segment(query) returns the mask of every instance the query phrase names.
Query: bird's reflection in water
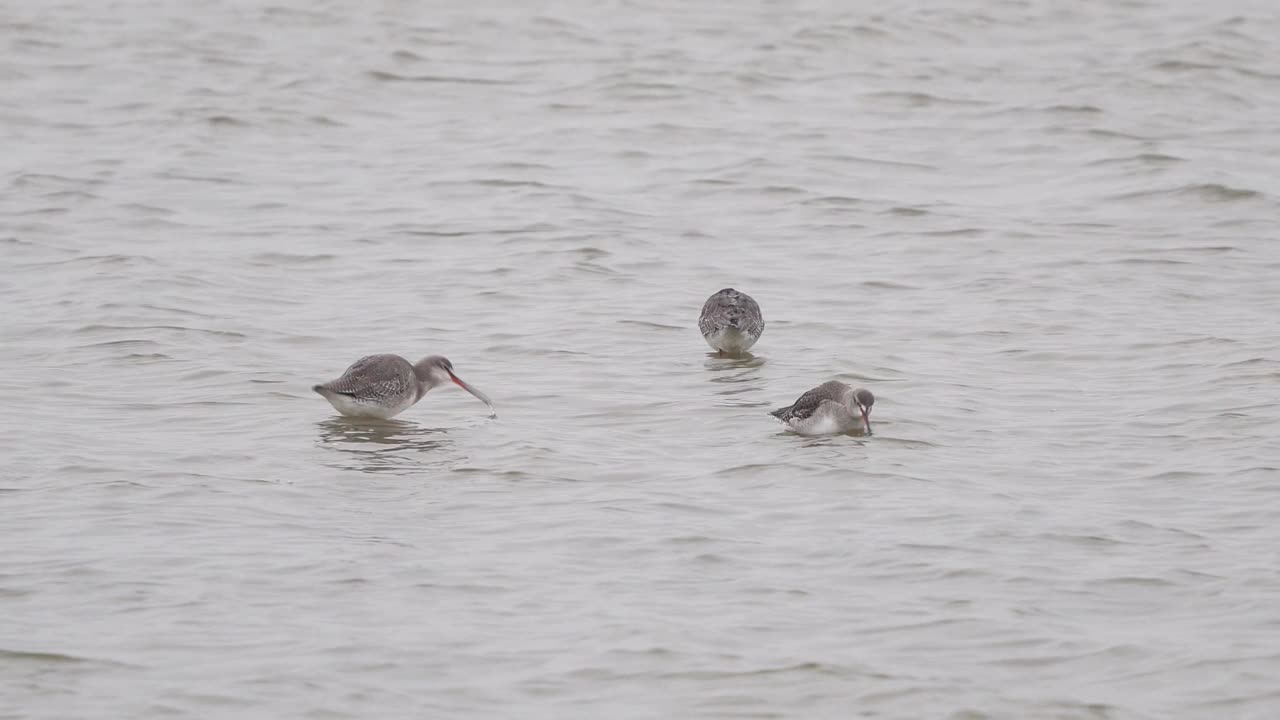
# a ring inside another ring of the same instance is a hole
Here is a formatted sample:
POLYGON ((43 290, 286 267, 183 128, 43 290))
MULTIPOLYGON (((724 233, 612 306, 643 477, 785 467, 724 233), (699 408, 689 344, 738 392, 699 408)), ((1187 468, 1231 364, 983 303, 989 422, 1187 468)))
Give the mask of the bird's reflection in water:
POLYGON ((320 444, 325 448, 342 453, 340 467, 367 472, 411 472, 443 460, 447 450, 452 446, 445 429, 424 427, 410 422, 361 418, 334 417, 318 423, 320 444))
MULTIPOLYGON (((736 356, 721 356, 715 353, 710 353, 704 367, 710 372, 709 380, 714 383, 719 383, 723 385, 715 393, 726 397, 757 393, 763 390, 763 380, 758 369, 766 363, 765 358, 747 353, 736 356)), ((763 405, 758 401, 735 400, 727 404, 754 406, 763 405)))

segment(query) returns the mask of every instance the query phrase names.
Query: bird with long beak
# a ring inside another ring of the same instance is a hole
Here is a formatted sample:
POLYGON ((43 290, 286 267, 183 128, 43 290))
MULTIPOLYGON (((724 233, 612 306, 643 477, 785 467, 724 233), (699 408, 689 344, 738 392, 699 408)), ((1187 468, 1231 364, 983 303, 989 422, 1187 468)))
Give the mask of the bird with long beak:
POLYGON ((843 382, 829 381, 802 394, 793 404, 770 413, 797 433, 805 435, 826 435, 852 433, 871 435, 869 416, 875 401, 874 395, 868 390, 862 388, 854 389, 843 382))
POLYGON ((414 365, 400 356, 392 354, 378 354, 364 357, 356 361, 337 379, 313 386, 313 390, 328 400, 335 409, 344 416, 389 419, 412 407, 433 387, 452 382, 487 404, 492 417, 497 417, 493 404, 487 395, 462 380, 454 373, 452 363, 443 356, 427 356, 414 365))

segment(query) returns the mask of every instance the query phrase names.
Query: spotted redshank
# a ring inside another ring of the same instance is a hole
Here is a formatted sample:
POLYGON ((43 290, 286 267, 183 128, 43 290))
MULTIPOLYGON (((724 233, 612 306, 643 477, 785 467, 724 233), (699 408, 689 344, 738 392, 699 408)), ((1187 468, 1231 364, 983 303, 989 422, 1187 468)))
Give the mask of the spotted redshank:
POLYGON ((770 413, 794 431, 804 435, 826 435, 847 433, 851 431, 857 431, 871 435, 869 416, 875 401, 874 395, 868 390, 860 388, 855 390, 845 383, 833 380, 824 383, 804 393, 793 404, 770 413))
POLYGON ((764 323, 759 306, 753 298, 732 288, 726 288, 712 295, 704 304, 699 320, 699 327, 704 338, 710 347, 722 354, 743 354, 756 343, 764 329, 764 323))
POLYGON ((492 418, 497 416, 491 401, 485 394, 462 380, 454 373, 451 362, 443 356, 427 356, 414 365, 400 356, 392 354, 378 354, 364 357, 356 361, 337 379, 313 386, 313 390, 327 399, 339 413, 345 416, 389 419, 401 413, 418 402, 434 386, 453 382, 489 406, 492 418))

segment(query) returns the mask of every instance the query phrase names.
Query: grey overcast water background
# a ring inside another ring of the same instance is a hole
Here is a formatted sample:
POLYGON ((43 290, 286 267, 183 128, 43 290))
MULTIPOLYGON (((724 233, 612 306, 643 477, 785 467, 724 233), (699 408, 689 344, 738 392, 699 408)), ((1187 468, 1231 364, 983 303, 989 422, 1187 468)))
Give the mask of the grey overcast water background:
POLYGON ((1280 206, 1280 7, 1272 2, 588 2, 9 2, 0 5, 0 323, 0 454, 0 716, 7 718, 468 718, 1280 718, 1280 206), (448 355, 460 375, 495 398, 499 419, 457 388, 439 389, 390 425, 344 422, 310 388, 372 352, 448 355), (799 438, 765 414, 833 376, 876 391, 875 437, 799 438), (701 302, 726 285, 756 296, 769 324, 751 362, 710 358, 695 326, 701 302))

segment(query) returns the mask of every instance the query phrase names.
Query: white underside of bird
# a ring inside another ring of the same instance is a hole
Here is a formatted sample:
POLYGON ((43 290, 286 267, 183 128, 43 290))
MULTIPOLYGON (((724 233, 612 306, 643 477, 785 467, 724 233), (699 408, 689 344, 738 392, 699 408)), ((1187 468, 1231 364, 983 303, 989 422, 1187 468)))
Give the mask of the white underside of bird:
POLYGON ((758 336, 752 336, 735 327, 723 327, 703 337, 712 349, 720 352, 731 353, 740 353, 748 351, 758 341, 758 336))
POLYGON ((362 400, 348 395, 320 390, 320 394, 342 415, 350 417, 362 417, 382 419, 390 419, 402 413, 417 403, 419 398, 407 398, 390 405, 362 400))
POLYGON ((864 434, 863 420, 850 414, 837 403, 828 401, 821 404, 817 410, 809 417, 803 418, 795 417, 783 422, 787 427, 798 434, 809 436, 819 436, 851 433, 864 434))

